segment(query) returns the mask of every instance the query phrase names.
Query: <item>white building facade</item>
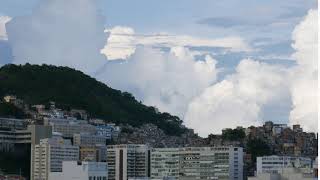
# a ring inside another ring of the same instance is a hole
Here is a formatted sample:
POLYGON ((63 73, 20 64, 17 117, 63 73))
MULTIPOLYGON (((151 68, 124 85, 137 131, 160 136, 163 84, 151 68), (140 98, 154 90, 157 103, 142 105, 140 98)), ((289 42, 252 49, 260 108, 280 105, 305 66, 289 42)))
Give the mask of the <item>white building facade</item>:
POLYGON ((277 173, 281 172, 284 168, 292 167, 299 168, 312 168, 312 161, 310 158, 300 157, 281 156, 277 156, 273 155, 274 156, 269 156, 257 157, 257 174, 268 173, 277 173))
POLYGON ((53 127, 53 131, 56 132, 62 133, 63 137, 72 138, 74 134, 84 133, 95 134, 96 132, 96 127, 93 125, 87 123, 87 121, 83 120, 66 119, 52 118, 47 118, 44 120, 44 124, 46 125, 50 125, 53 127))
POLYGON ((308 180, 317 179, 312 169, 304 168, 295 168, 292 167, 288 168, 283 168, 281 171, 272 173, 262 173, 258 174, 254 177, 248 177, 248 180, 308 180))
POLYGON ((156 148, 151 151, 151 179, 174 179, 185 180, 208 179, 232 179, 243 180, 243 149, 238 147, 186 147, 184 148, 156 148))
POLYGON ((116 180, 139 179, 144 179, 149 177, 149 149, 146 145, 128 144, 122 145, 111 145, 107 146, 107 152, 108 174, 108 180, 116 180))
POLYGON ((95 145, 99 144, 104 145, 106 144, 106 137, 104 136, 92 134, 86 133, 80 133, 78 134, 74 134, 73 137, 73 141, 74 145, 95 145))
POLYGON ((89 162, 69 161, 63 161, 62 166, 62 172, 50 172, 49 176, 49 180, 108 180, 108 176, 107 178, 108 172, 107 163, 105 162, 89 162))
POLYGON ((49 180, 49 172, 62 172, 62 161, 77 161, 79 158, 79 147, 71 145, 71 141, 65 140, 60 136, 55 135, 51 138, 45 139, 40 140, 40 144, 35 145, 32 151, 33 156, 31 162, 33 167, 31 171, 31 180, 49 180))

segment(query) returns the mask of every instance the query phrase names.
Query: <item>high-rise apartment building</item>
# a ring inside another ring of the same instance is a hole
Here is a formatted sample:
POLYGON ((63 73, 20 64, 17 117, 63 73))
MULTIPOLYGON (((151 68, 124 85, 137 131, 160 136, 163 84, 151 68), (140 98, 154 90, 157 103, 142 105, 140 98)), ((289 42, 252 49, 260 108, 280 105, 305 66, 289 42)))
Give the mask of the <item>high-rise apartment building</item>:
POLYGON ((149 148, 145 145, 128 144, 126 145, 111 145, 107 146, 107 152, 108 174, 108 180, 122 180, 142 178, 148 177, 150 168, 149 167, 149 148))
POLYGON ((62 133, 63 137, 69 138, 73 138, 74 133, 75 134, 84 133, 95 134, 96 132, 96 127, 92 125, 87 123, 87 121, 83 120, 66 119, 52 118, 48 118, 44 119, 44 124, 47 125, 51 125, 53 128, 53 132, 57 132, 62 133))
POLYGON ((184 180, 207 179, 232 179, 243 180, 243 149, 238 147, 186 147, 184 148, 156 148, 151 151, 151 179, 175 179, 184 180))
POLYGON ((80 155, 79 153, 80 159, 80 161, 91 161, 104 162, 106 161, 106 157, 107 153, 106 154, 107 148, 105 145, 84 145, 86 146, 81 145, 80 147, 79 145, 80 151, 80 155))
POLYGON ((301 168, 312 168, 313 161, 309 158, 303 157, 296 157, 284 156, 280 156, 272 155, 274 156, 269 156, 257 157, 257 174, 266 173, 277 173, 282 171, 282 169, 290 167, 301 168))
POLYGON ((50 172, 49 179, 52 180, 108 180, 107 176, 108 172, 107 163, 105 162, 91 162, 71 161, 63 161, 62 166, 63 167, 62 172, 50 172))
POLYGON ((79 158, 79 147, 72 145, 70 140, 66 140, 61 137, 61 134, 54 134, 52 138, 41 139, 39 144, 36 144, 32 150, 32 154, 33 154, 31 162, 32 169, 31 170, 31 180, 49 180, 49 172, 62 172, 62 161, 77 161, 79 158))
POLYGON ((27 130, 0 130, 0 151, 3 152, 7 152, 14 151, 14 148, 16 144, 30 144, 31 142, 31 132, 27 130))
POLYGON ((76 145, 94 145, 98 144, 105 145, 106 143, 106 138, 105 136, 92 134, 86 133, 80 133, 78 134, 74 134, 73 137, 73 143, 76 145))

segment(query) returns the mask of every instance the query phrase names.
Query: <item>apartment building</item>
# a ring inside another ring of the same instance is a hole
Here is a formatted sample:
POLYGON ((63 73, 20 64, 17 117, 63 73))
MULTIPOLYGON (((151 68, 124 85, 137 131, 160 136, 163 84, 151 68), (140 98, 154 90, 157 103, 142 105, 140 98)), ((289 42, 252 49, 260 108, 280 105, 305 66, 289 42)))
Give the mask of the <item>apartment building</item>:
POLYGON ((98 135, 104 136, 109 140, 113 139, 117 139, 118 136, 120 132, 120 127, 115 125, 116 124, 108 124, 104 125, 100 125, 96 126, 96 130, 98 135))
POLYGON ((73 143, 76 145, 93 145, 100 144, 105 145, 106 143, 106 138, 105 136, 92 134, 86 133, 80 133, 78 134, 74 134, 73 137, 73 143))
POLYGON ((3 129, 10 129, 21 130, 26 129, 28 124, 28 120, 24 119, 7 118, 0 117, 0 128, 3 129))
POLYGON ((80 148, 80 161, 90 161, 105 162, 107 157, 107 147, 104 145, 81 145, 80 148))
POLYGON ((186 147, 184 148, 156 148, 151 151, 151 179, 175 179, 184 180, 207 179, 233 179, 243 180, 243 149, 238 147, 186 147))
POLYGON ((36 144, 32 150, 31 165, 32 166, 31 171, 31 180, 48 180, 50 172, 62 172, 62 161, 77 161, 79 158, 79 147, 72 145, 70 140, 66 140, 62 138, 61 134, 55 133, 52 138, 41 139, 39 144, 36 144))
POLYGON ((47 118, 44 120, 44 124, 46 125, 50 125, 53 127, 53 131, 56 132, 62 133, 63 137, 69 138, 73 138, 74 133, 75 134, 84 133, 95 134, 96 132, 96 127, 92 125, 87 123, 87 121, 83 120, 68 119, 52 118, 47 118))
POLYGON ((149 161, 150 154, 149 153, 149 149, 146 145, 130 144, 124 144, 122 145, 111 145, 107 146, 107 150, 108 176, 108 180, 116 180, 139 179, 144 179, 150 175, 149 161))
POLYGON ((17 144, 30 144, 31 142, 31 132, 27 130, 12 130, 6 131, 0 130, 0 151, 3 152, 9 152, 14 150, 14 145, 17 144))
POLYGON ((178 179, 180 174, 179 175, 180 169, 180 148, 157 148, 151 150, 151 160, 150 158, 151 166, 150 164, 151 172, 151 179, 178 179))
POLYGON ((62 166, 62 171, 60 172, 50 172, 49 177, 50 180, 108 180, 107 176, 108 172, 107 163, 105 162, 91 162, 71 161, 63 161, 62 166))
POLYGON ((313 164, 312 160, 310 158, 302 157, 281 156, 272 155, 273 156, 269 156, 257 157, 257 174, 268 173, 278 173, 284 169, 285 168, 291 167, 302 168, 312 168, 312 164, 313 164))
POLYGON ((14 149, 16 144, 32 144, 39 143, 39 139, 42 138, 46 138, 51 137, 51 134, 52 130, 50 126, 34 125, 29 125, 26 129, 22 130, 12 129, 4 130, 0 130, 0 151, 10 152, 15 150, 14 149))

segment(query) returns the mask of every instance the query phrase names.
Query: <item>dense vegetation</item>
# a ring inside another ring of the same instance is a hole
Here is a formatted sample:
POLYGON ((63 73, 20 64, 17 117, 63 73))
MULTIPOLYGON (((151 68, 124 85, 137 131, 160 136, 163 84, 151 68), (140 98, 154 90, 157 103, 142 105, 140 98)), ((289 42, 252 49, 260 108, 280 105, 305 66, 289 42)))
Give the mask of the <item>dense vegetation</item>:
POLYGON ((272 153, 271 149, 267 143, 260 139, 252 139, 248 141, 246 146, 247 148, 247 153, 251 154, 254 162, 256 162, 256 158, 260 156, 264 156, 271 155, 272 153))
POLYGON ((12 104, 3 102, 0 102, 0 116, 2 117, 13 118, 11 117, 20 118, 26 118, 28 117, 23 111, 12 104))
POLYGON ((169 135, 180 135, 185 129, 180 126, 182 122, 179 118, 168 113, 160 113, 153 107, 146 106, 139 102, 129 93, 113 89, 89 76, 79 71, 66 67, 58 67, 50 65, 33 65, 27 64, 25 65, 6 65, 0 68, 0 96, 11 94, 15 95, 19 98, 23 99, 27 104, 45 104, 51 101, 55 101, 57 106, 63 109, 67 109, 74 108, 87 110, 92 117, 101 118, 110 122, 114 122, 118 124, 129 124, 136 127, 146 123, 153 123, 169 135))
POLYGON ((244 139, 246 137, 245 133, 243 129, 225 129, 222 133, 222 138, 225 140, 239 141, 244 139))

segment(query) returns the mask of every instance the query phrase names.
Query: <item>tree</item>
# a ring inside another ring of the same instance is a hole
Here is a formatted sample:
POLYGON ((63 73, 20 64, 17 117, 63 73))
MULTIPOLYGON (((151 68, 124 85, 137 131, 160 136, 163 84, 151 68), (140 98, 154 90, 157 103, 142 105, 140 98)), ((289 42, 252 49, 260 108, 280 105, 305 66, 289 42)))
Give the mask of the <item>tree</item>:
POLYGON ((227 129, 223 130, 222 134, 222 138, 225 140, 238 141, 243 140, 245 137, 245 133, 243 129, 238 128, 236 129, 227 129))
POLYGON ((247 150, 247 153, 250 153, 252 157, 254 162, 256 162, 256 158, 260 156, 262 156, 271 155, 272 153, 270 148, 268 144, 260 139, 253 139, 248 141, 246 146, 247 150))

